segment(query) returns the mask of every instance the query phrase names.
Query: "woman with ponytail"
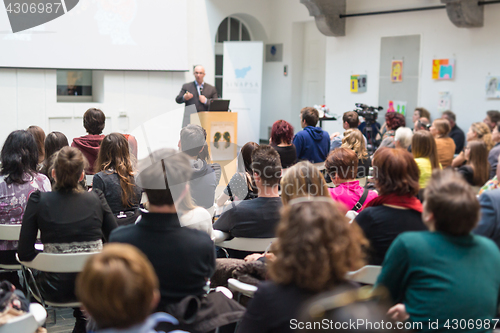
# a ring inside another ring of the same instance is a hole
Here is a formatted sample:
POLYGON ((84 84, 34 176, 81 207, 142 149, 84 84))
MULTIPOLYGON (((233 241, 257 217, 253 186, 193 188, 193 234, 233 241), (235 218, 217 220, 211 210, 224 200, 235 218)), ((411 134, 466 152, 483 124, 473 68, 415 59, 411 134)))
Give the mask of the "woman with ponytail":
MULTIPOLYGON (((493 141, 491 131, 489 126, 484 123, 480 122, 476 122, 471 125, 466 135, 467 142, 478 141, 482 141, 485 145, 488 153, 495 144, 493 141)), ((458 167, 462 166, 466 164, 465 149, 453 160, 452 167, 458 167)))
POLYGON ((96 173, 93 179, 93 188, 102 191, 119 225, 133 224, 139 215, 139 206, 141 198, 141 189, 135 185, 134 176, 134 172, 131 161, 128 142, 124 135, 117 133, 112 133, 103 138, 96 162, 95 169, 96 173))

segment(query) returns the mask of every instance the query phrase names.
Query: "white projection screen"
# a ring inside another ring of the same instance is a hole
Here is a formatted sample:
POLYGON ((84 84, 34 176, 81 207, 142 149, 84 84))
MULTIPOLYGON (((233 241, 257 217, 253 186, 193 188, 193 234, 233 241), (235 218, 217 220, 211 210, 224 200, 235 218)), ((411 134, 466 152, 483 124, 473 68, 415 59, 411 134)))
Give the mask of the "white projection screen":
POLYGON ((123 70, 142 70, 183 71, 188 70, 187 57, 187 1, 181 0, 5 0, 0 3, 0 67, 123 70))

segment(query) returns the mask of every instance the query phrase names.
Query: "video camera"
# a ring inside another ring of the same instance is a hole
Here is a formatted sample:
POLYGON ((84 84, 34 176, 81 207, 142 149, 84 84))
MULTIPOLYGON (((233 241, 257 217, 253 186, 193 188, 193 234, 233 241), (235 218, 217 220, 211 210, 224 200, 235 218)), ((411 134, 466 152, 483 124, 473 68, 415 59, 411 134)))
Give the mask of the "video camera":
POLYGON ((371 124, 375 123, 378 116, 378 112, 384 109, 383 108, 382 106, 376 107, 360 103, 355 103, 356 108, 354 111, 358 113, 358 116, 360 116, 364 118, 367 125, 371 125, 371 124))

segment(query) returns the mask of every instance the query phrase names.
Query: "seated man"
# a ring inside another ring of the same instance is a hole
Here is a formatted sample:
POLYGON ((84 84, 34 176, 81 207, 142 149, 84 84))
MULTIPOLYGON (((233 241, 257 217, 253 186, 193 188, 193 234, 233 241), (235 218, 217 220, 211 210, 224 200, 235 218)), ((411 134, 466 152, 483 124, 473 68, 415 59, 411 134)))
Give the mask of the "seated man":
POLYGON ((301 110, 301 125, 304 130, 297 133, 293 139, 293 143, 296 147, 297 157, 298 160, 307 160, 313 163, 317 163, 324 162, 330 150, 330 138, 327 132, 318 127, 315 127, 319 120, 319 114, 317 110, 311 107, 306 107, 301 110))
POLYGON ((189 159, 185 154, 176 152, 172 149, 163 149, 154 153, 140 163, 140 172, 137 178, 137 185, 144 189, 149 201, 149 213, 142 213, 140 221, 135 224, 116 229, 110 236, 110 242, 130 243, 140 249, 148 258, 151 262, 159 279, 161 298, 158 309, 163 311, 167 305, 174 304, 191 295, 200 296, 206 293, 207 282, 215 271, 215 252, 214 245, 207 233, 197 230, 181 227, 175 204, 180 202, 184 196, 189 194, 189 188, 188 183, 192 173, 189 159))
MULTIPOLYGON (((257 238, 270 238, 275 237, 275 229, 280 217, 280 211, 282 204, 278 191, 278 186, 281 175, 281 163, 279 155, 270 145, 261 145, 252 152, 252 168, 254 180, 258 191, 258 198, 252 200, 240 201, 237 205, 233 203, 229 210, 225 211, 215 223, 213 227, 214 229, 229 233, 234 237, 257 238)), ((251 254, 241 251, 232 251, 228 254, 232 257, 243 259, 246 255, 251 254)))
POLYGON ((207 159, 203 159, 202 156, 208 156, 208 153, 203 154, 208 148, 206 141, 205 133, 202 127, 198 125, 190 124, 185 127, 181 130, 179 147, 189 158, 192 171, 192 175, 189 182, 191 195, 196 205, 200 206, 207 209, 213 206, 215 201, 215 191, 221 176, 221 170, 219 164, 208 164, 207 159))
POLYGON ((78 138, 74 138, 71 146, 79 149, 83 154, 89 163, 84 172, 88 175, 94 175, 94 166, 100 147, 100 145, 104 137, 102 133, 105 126, 105 115, 100 109, 90 108, 84 113, 83 120, 83 124, 88 134, 78 138))
MULTIPOLYGON (((357 129, 359 125, 359 117, 357 112, 353 111, 349 111, 344 113, 342 119, 343 123, 343 127, 345 130, 352 129, 357 129)), ((337 132, 331 135, 331 143, 330 150, 333 150, 342 146, 342 140, 344 136, 343 134, 337 132)), ((365 136, 363 134, 363 136, 365 143, 365 147, 367 147, 367 140, 365 136)))

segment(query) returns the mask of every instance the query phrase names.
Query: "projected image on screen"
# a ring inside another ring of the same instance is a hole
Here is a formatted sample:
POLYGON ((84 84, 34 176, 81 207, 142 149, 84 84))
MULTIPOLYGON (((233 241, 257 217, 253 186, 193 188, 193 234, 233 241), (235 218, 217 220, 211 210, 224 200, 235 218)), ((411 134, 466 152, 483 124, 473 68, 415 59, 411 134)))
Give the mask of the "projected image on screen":
POLYGON ((4 8, 0 7, 0 67, 7 67, 132 70, 188 70, 187 61, 187 1, 168 0, 4 0, 4 8))

